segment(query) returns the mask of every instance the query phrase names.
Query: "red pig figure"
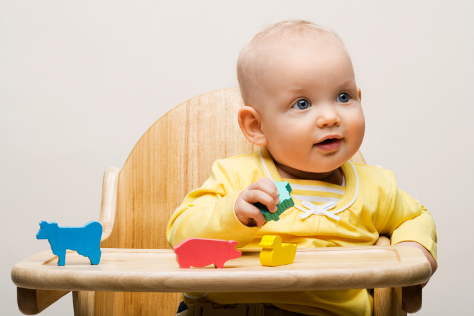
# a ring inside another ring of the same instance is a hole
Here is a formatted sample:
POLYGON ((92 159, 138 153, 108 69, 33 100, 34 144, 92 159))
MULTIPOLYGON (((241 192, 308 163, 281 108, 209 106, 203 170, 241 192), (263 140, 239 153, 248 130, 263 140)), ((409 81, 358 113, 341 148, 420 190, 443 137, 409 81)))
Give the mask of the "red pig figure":
POLYGON ((173 248, 173 250, 176 254, 176 258, 180 268, 200 267, 204 267, 211 264, 214 264, 216 268, 224 268, 224 263, 229 260, 241 257, 242 252, 233 248, 237 245, 237 242, 232 240, 228 241, 224 240, 209 239, 201 238, 189 238, 184 240, 173 248))

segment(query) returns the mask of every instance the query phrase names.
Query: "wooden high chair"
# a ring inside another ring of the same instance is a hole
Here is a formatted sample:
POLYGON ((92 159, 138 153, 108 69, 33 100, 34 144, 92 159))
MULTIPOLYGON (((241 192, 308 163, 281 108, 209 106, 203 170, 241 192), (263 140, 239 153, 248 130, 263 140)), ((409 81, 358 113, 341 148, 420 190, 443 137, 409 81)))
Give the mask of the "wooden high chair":
MULTIPOLYGON (((66 267, 57 267, 52 252, 42 252, 15 265, 12 271, 12 279, 18 287, 18 306, 24 314, 35 314, 40 312, 65 294, 73 290, 74 315, 174 315, 182 298, 180 293, 169 293, 169 282, 159 282, 154 279, 158 275, 146 271, 154 267, 153 261, 147 259, 151 256, 169 256, 170 264, 169 273, 180 273, 169 246, 166 239, 166 229, 168 221, 187 193, 201 185, 209 175, 212 163, 217 159, 254 152, 257 148, 246 140, 239 129, 236 113, 242 104, 239 89, 231 88, 208 93, 192 99, 174 108, 157 121, 142 137, 135 146, 121 170, 114 168, 107 169, 104 176, 100 221, 103 226, 102 247, 103 255, 100 265, 91 267, 71 252, 67 253, 66 267), (121 274, 114 274, 119 264, 132 262, 136 265, 121 274), (130 249, 169 249, 151 251, 130 249), (168 293, 150 293, 164 291, 168 293)), ((350 268, 344 273, 351 272, 358 283, 348 280, 346 288, 360 288, 375 284, 382 286, 406 286, 424 282, 430 274, 429 264, 419 250, 406 247, 388 247, 376 249, 386 249, 397 256, 397 262, 386 262, 390 267, 383 271, 378 268, 371 271, 369 277, 356 276, 350 268), (407 253, 411 256, 403 271, 398 270, 407 253)), ((400 308, 401 289, 375 289, 374 302, 375 315, 406 315, 400 308)), ((351 161, 366 163, 359 152, 351 161)), ((183 291, 189 288, 190 284, 172 284, 183 291)), ((421 307, 421 296, 419 296, 411 310, 421 307)), ((417 295, 421 295, 421 286, 413 286, 417 295)), ((388 238, 382 239, 378 243, 389 243, 388 238)))

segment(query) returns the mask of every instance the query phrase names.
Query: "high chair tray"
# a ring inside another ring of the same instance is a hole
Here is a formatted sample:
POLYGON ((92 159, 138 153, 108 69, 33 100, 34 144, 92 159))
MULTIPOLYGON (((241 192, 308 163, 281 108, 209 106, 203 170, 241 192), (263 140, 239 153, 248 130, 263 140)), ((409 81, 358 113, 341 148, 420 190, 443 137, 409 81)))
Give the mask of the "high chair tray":
POLYGON ((72 251, 67 253, 65 266, 58 266, 56 257, 49 251, 41 252, 15 265, 12 271, 13 282, 19 287, 29 289, 77 291, 171 292, 228 292, 251 291, 293 291, 396 287, 420 284, 428 280, 431 273, 430 264, 419 249, 399 246, 379 247, 347 247, 298 249, 293 264, 274 267, 261 266, 259 259, 259 249, 244 251, 242 257, 226 262, 223 270, 212 267, 183 269, 179 268, 172 250, 157 249, 149 250, 102 248, 102 257, 99 265, 91 265, 88 258, 83 257, 72 251))

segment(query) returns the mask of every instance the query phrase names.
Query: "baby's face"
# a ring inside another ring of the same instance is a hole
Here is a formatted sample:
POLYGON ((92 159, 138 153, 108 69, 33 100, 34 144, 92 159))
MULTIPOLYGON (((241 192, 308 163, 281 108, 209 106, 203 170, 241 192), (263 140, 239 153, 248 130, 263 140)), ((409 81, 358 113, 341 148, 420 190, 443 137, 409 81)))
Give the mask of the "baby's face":
POLYGON ((252 104, 261 117, 261 126, 267 141, 266 145, 277 163, 289 168, 312 173, 323 173, 335 170, 348 160, 358 151, 363 139, 365 128, 365 122, 351 60, 342 45, 336 39, 326 39, 321 48, 293 41, 276 45, 275 50, 268 55, 260 69, 259 84, 252 92, 252 104))

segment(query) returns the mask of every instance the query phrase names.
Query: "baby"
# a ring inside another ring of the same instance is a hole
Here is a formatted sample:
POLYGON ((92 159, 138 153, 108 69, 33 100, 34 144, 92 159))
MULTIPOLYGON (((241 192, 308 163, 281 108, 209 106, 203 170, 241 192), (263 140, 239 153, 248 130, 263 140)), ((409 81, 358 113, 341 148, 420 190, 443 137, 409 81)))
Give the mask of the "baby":
MULTIPOLYGON (((351 60, 341 40, 332 32, 305 21, 289 21, 271 25, 258 34, 240 53, 237 68, 240 87, 245 106, 239 110, 238 119, 242 132, 250 142, 261 147, 256 153, 218 160, 213 165, 210 177, 200 188, 189 193, 171 218, 167 233, 169 244, 173 246, 190 237, 236 240, 239 247, 256 248, 264 235, 280 235, 285 242, 297 244, 298 248, 373 245, 381 234, 390 236, 392 244, 419 247, 431 263, 433 273, 436 268, 436 234, 434 221, 423 205, 397 188, 395 179, 391 171, 348 161, 359 151, 364 136, 365 122, 361 104, 361 90, 357 87, 351 60), (280 220, 267 222, 262 213, 254 204, 258 202, 266 205, 270 212, 275 212, 279 202, 277 189, 273 181, 288 181, 293 189, 292 196, 296 205, 280 215, 280 220)), ((185 304, 209 302, 218 304, 263 303, 274 308, 311 315, 372 315, 372 296, 364 289, 334 291, 219 293, 185 293, 185 304)))

